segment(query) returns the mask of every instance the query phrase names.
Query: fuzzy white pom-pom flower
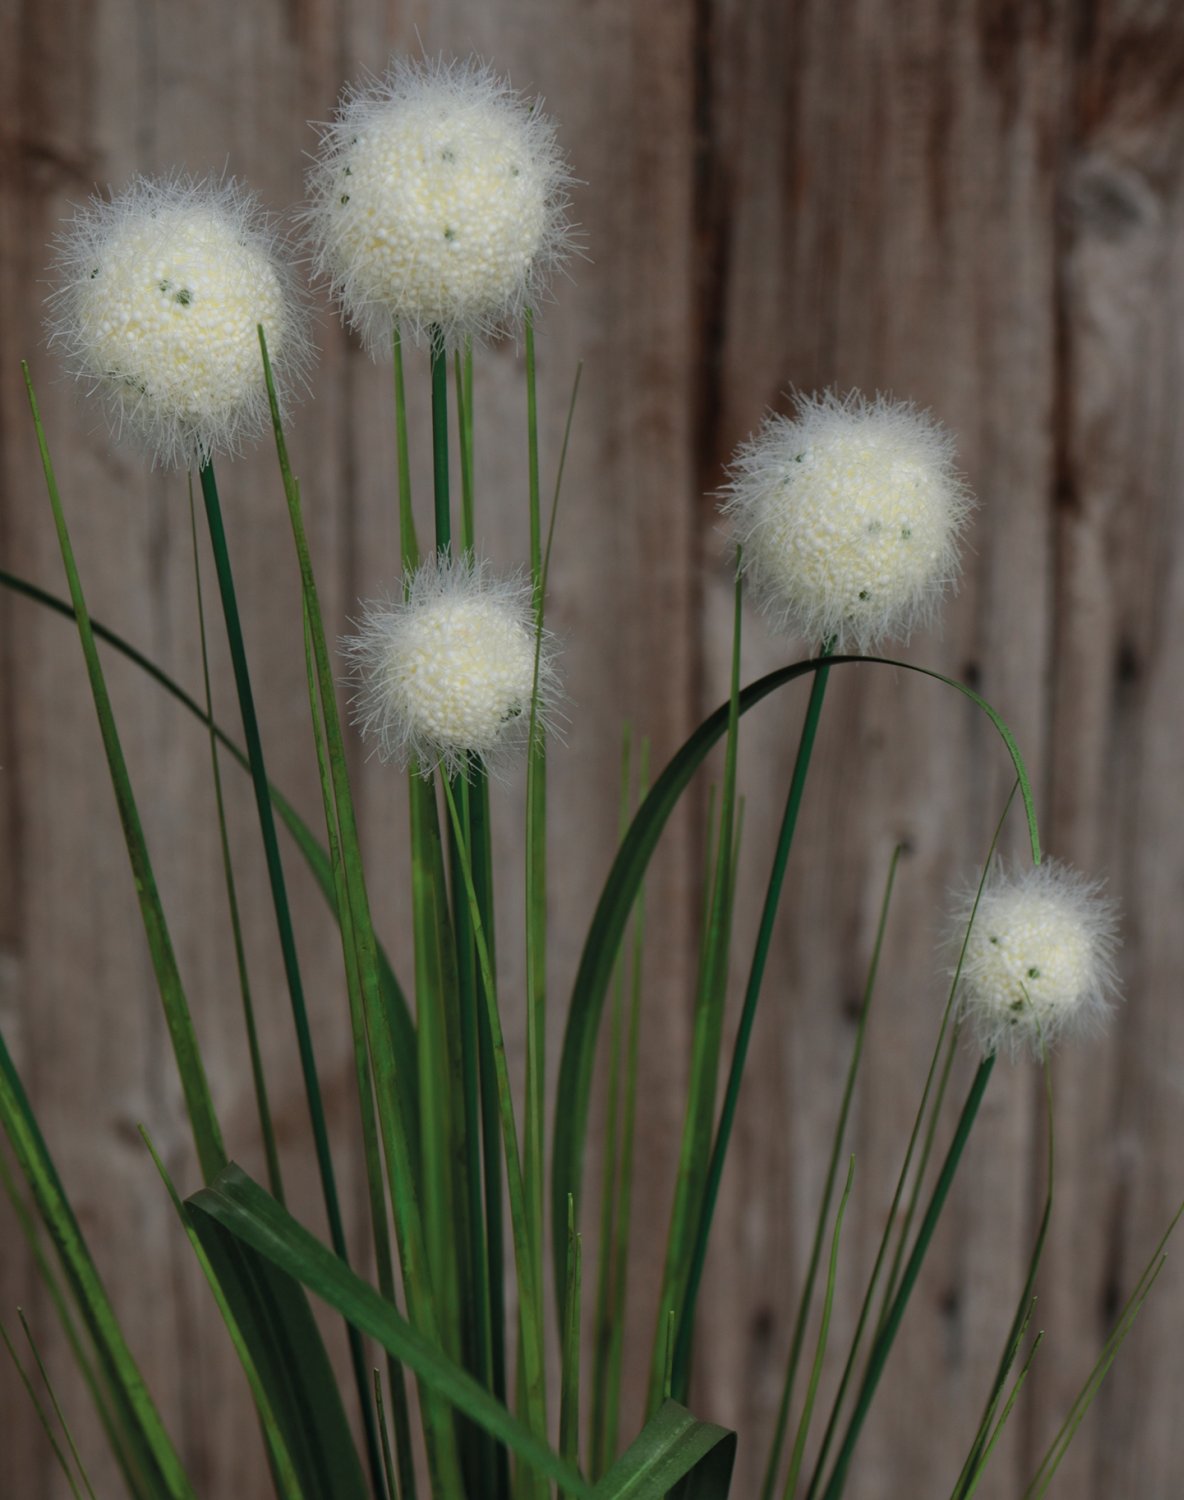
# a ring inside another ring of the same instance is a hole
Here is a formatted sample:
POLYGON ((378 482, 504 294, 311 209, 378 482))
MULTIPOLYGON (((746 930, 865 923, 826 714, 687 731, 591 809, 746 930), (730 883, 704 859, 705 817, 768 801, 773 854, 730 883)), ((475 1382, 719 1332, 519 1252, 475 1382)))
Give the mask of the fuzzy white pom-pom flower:
POLYGON ((232 179, 195 179, 179 175, 161 179, 138 177, 112 200, 94 199, 73 216, 56 243, 58 284, 51 300, 50 341, 61 345, 72 372, 103 397, 115 435, 131 435, 165 465, 201 464, 215 453, 233 453, 269 426, 269 410, 257 330, 263 324, 281 402, 305 377, 311 354, 307 314, 274 234, 255 197, 232 179))
POLYGON ((723 495, 749 588, 775 628, 819 642, 834 640, 835 649, 871 650, 885 638, 907 639, 912 629, 928 620, 958 571, 957 541, 973 502, 955 466, 953 438, 928 414, 878 395, 873 402, 854 392, 843 399, 831 392, 797 397, 795 417, 769 416, 759 434, 738 448, 723 495))
POLYGON ((336 118, 323 129, 320 155, 308 178, 310 205, 306 217, 318 272, 330 278, 332 293, 372 355, 388 352, 396 324, 403 335, 421 343, 437 327, 448 347, 507 328, 545 291, 550 276, 571 244, 566 189, 571 180, 557 143, 554 124, 485 65, 394 61, 384 79, 345 90, 336 118))
POLYGON ((1116 905, 1102 895, 1100 884, 1059 863, 1049 861, 1011 875, 997 867, 985 882, 967 939, 966 930, 974 905, 974 891, 965 893, 952 917, 951 951, 967 940, 960 975, 960 1012, 972 1023, 984 1052, 1006 1050, 1013 1056, 1025 1050, 1040 1058, 1044 1046, 1061 1034, 1094 1030, 1107 1013, 1117 985, 1113 959, 1118 942, 1116 905))
MULTIPOLYGON (((365 738, 374 738, 379 758, 417 766, 427 776, 440 764, 449 776, 464 770, 470 757, 496 763, 502 752, 527 741, 535 673, 536 635, 529 584, 518 578, 494 578, 483 560, 455 559, 444 552, 421 565, 411 576, 403 598, 390 602, 364 604, 358 634, 342 641, 343 650, 360 684, 353 700, 353 718, 365 738)), ((558 694, 551 638, 544 630, 539 656, 537 721, 545 727, 558 694)))

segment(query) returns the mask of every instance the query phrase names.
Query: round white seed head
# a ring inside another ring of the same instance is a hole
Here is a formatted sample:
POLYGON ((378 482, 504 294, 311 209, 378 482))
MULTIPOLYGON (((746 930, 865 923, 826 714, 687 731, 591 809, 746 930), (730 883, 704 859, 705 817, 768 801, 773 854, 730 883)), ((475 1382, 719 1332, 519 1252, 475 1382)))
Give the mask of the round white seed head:
POLYGON ((372 355, 386 355, 395 329, 419 344, 438 328, 448 348, 513 327, 527 305, 544 296, 551 274, 572 245, 567 189, 571 180, 550 119, 483 64, 395 61, 383 79, 345 89, 335 120, 322 128, 321 150, 307 182, 310 205, 305 216, 318 273, 329 277, 332 294, 372 355))
POLYGON ((950 949, 956 954, 966 940, 959 987, 961 1013, 970 1021, 985 1054, 1003 1049, 1013 1056, 1027 1050, 1037 1057, 1060 1035, 1095 1030, 1107 1014, 1117 985, 1113 959, 1118 943, 1116 906, 1102 895, 1100 884, 1052 860, 1020 872, 1008 873, 997 866, 985 882, 967 939, 966 931, 974 906, 974 890, 963 894, 951 918, 950 949))
POLYGON ((878 395, 872 402, 855 391, 842 398, 829 392, 796 397, 795 417, 769 416, 758 435, 738 448, 723 497, 750 590, 775 629, 846 650, 870 651, 886 638, 907 640, 913 628, 929 621, 958 570, 957 543, 973 502, 954 464, 954 440, 929 414, 878 395))
MULTIPOLYGON (((471 756, 496 765, 504 752, 528 740, 535 671, 536 637, 529 584, 519 578, 495 579, 483 561, 456 559, 442 553, 421 565, 410 577, 404 597, 394 601, 365 603, 357 634, 343 640, 342 649, 359 684, 352 702, 354 722, 366 738, 373 739, 380 760, 415 765, 427 777, 439 766, 450 776, 464 771, 471 756)), ((558 695, 552 636, 543 631, 538 668, 538 721, 545 727, 558 695)))
POLYGON ((263 324, 281 408, 304 381, 312 357, 307 313, 274 233, 256 198, 232 179, 136 178, 111 200, 95 199, 75 213, 55 243, 57 286, 51 298, 50 342, 60 344, 72 373, 102 397, 115 436, 130 436, 166 466, 199 465, 216 453, 233 454, 271 426, 257 327, 263 324))

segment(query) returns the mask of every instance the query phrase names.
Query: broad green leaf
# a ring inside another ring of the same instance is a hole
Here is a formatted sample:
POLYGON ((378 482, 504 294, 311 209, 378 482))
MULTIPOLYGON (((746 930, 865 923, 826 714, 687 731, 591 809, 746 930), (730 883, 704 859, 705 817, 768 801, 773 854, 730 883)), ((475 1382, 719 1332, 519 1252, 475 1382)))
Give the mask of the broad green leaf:
POLYGON ((298 1223, 233 1162, 209 1188, 203 1189, 186 1202, 189 1212, 217 1222, 231 1235, 309 1289, 412 1369, 427 1388, 483 1427, 543 1475, 558 1483, 566 1495, 590 1497, 591 1486, 465 1371, 443 1353, 438 1344, 410 1324, 395 1307, 353 1273, 333 1252, 298 1223))
POLYGON ((695 1419, 690 1412, 676 1402, 667 1399, 647 1423, 640 1434, 592 1492, 594 1500, 692 1500, 727 1500, 736 1452, 736 1434, 721 1427, 695 1419))

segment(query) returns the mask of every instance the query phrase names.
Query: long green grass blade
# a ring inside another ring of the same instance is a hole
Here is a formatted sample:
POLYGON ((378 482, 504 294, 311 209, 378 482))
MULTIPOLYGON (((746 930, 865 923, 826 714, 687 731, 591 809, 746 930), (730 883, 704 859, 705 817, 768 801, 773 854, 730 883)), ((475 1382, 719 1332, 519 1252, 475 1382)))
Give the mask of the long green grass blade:
POLYGON ((397 325, 393 332, 394 398, 395 407, 398 490, 398 503, 401 565, 405 576, 409 576, 419 563, 419 550, 413 513, 407 412, 401 335, 397 325))
POLYGON ((660 1500, 668 1495, 671 1500, 727 1500, 735 1456, 737 1435, 713 1424, 699 1421, 677 1402, 667 1400, 647 1423, 640 1434, 592 1492, 594 1500, 660 1500))
MULTIPOLYGON (((562 1276, 566 1231, 564 1215, 555 1209, 571 1192, 579 1211, 591 1082, 599 1024, 620 941, 641 880, 667 820, 698 767, 726 729, 730 705, 724 704, 704 720, 669 762, 636 815, 609 874, 586 939, 570 1002, 559 1072, 557 1098, 563 1102, 555 1117, 552 1162, 552 1248, 557 1274, 562 1276)), ((1025 805, 1034 860, 1038 861, 1040 848, 1030 782, 1017 743, 1001 716, 974 691, 952 679, 911 663, 876 657, 840 656, 794 664, 764 676, 741 691, 739 709, 742 715, 772 693, 800 677, 814 674, 821 666, 889 665, 940 681, 965 696, 987 715, 1006 747, 1014 765, 1025 805)))
POLYGON ((260 1419, 280 1500, 308 1500, 298 1475, 267 1386, 219 1279, 193 1226, 186 1214, 184 1206, 168 1172, 145 1129, 141 1125, 140 1132, 212 1293, 246 1376, 260 1419))
MULTIPOLYGON (((423 1385, 494 1435, 539 1472, 556 1482, 566 1494, 584 1498, 592 1493, 589 1484, 469 1375, 444 1354, 436 1340, 423 1334, 298 1223, 233 1163, 214 1184, 186 1200, 189 1213, 221 1225, 228 1233, 319 1296, 418 1375, 423 1385)), ((438 1492, 442 1495, 463 1495, 460 1488, 438 1492)))
POLYGON ((95 1500, 94 1491, 56 1392, 22 1309, 18 1309, 18 1316, 45 1388, 50 1398, 58 1423, 65 1438, 80 1478, 91 1500, 95 1500))
POLYGON ((773 1492, 792 1401, 792 1394, 814 1290, 825 1230, 852 1099, 860 1065, 896 874, 902 850, 899 844, 893 851, 883 893, 876 933, 841 1103, 832 1139, 831 1153, 809 1258, 795 1317, 781 1396, 762 1487, 762 1500, 768 1500, 773 1492))
POLYGON ((18 1166, 34 1196, 41 1218, 54 1244, 72 1296, 93 1343, 111 1409, 113 1428, 122 1435, 121 1452, 132 1474, 136 1490, 160 1500, 195 1500, 194 1493, 130 1352, 46 1146, 5 1043, 0 1034, 0 1125, 7 1135, 18 1166))
POLYGON ((983 1058, 977 1070, 901 1281, 885 1324, 878 1332, 830 1480, 824 1492, 824 1500, 837 1500, 842 1493, 855 1447, 933 1235, 995 1063, 995 1054, 983 1058))
POLYGON ((820 1326, 815 1356, 808 1384, 807 1393, 795 1440, 783 1493, 783 1500, 793 1500, 801 1467, 826 1349, 834 1294, 840 1238, 843 1220, 853 1181, 854 1159, 852 1155, 844 1189, 840 1201, 834 1229, 820 1326))
MULTIPOLYGON (((243 770, 250 769, 245 753, 216 722, 211 724, 209 714, 171 677, 119 635, 95 619, 90 621, 94 639, 102 641, 143 671, 201 723, 211 729, 218 742, 243 770)), ((414 1070, 415 1046, 414 1025, 402 990, 384 949, 376 944, 376 959, 381 996, 395 1040, 397 1056, 404 1061, 404 1087, 409 1093, 408 1109, 413 1119, 416 1113, 417 1082, 414 1070)), ((327 855, 293 807, 274 785, 268 784, 269 795, 278 817, 287 829, 336 917, 334 882, 327 855)), ((69 619, 77 619, 71 603, 0 568, 0 585, 69 619)))
POLYGON ((192 545, 204 698, 209 732, 209 748, 224 877, 255 1098, 271 1191, 280 1202, 284 1202, 282 1174, 274 1132, 255 1017, 228 833, 216 737, 213 728, 213 709, 202 584, 192 480, 190 475, 189 488, 190 526, 192 545))
POLYGON ((209 1179, 222 1169, 226 1156, 185 994, 123 753, 83 593, 47 443, 27 364, 22 366, 55 525, 103 743, 140 906, 142 918, 203 1176, 209 1179))

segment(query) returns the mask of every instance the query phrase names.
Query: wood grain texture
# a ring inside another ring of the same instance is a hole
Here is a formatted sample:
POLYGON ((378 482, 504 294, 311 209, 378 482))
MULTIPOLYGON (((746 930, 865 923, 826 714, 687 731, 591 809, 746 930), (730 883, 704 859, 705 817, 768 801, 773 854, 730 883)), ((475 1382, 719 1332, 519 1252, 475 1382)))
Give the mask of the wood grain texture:
MULTIPOLYGON (((165 7, 148 0, 14 0, 0 14, 0 330, 0 560, 55 590, 61 578, 16 363, 32 359, 91 608, 194 689, 200 680, 185 485, 111 445, 42 345, 38 284, 56 221, 96 187, 176 166, 245 175, 276 211, 299 200, 305 153, 344 80, 383 66, 391 50, 485 54, 554 112, 580 184, 573 196, 589 249, 541 322, 543 464, 554 465, 575 363, 585 364, 552 578, 552 623, 562 638, 570 725, 552 768, 552 1058, 587 919, 612 855, 621 719, 651 736, 659 765, 726 689, 731 567, 711 496, 730 452, 793 387, 857 386, 911 397, 950 426, 980 504, 958 598, 907 658, 970 680, 1007 716, 1032 768, 1049 851, 1105 875, 1124 908, 1124 1006, 1106 1040, 1057 1058, 1058 1203, 1037 1315, 1049 1332, 1031 1391, 978 1495, 1007 1500, 1021 1490, 1182 1189, 1176 1145, 1184 1128, 1182 682, 1184 567, 1180 401, 1184 315, 1184 26, 1170 0, 879 4, 879 0, 435 0, 278 0, 165 7)), ((861 665, 834 672, 785 899, 712 1257, 693 1406, 742 1432, 736 1496, 756 1493, 888 858, 906 843, 866 1067, 852 1119, 857 1172, 831 1339, 842 1350, 882 1224, 944 993, 934 954, 948 887, 972 876, 1011 784, 1005 754, 983 717, 931 681, 861 665)), ((202 1495, 266 1496, 268 1480, 244 1386, 134 1129, 144 1120, 184 1189, 197 1179, 76 645, 67 624, 0 592, 0 1019, 131 1339, 202 1495)), ((948 1493, 975 1424, 1020 1283, 1044 1188, 1040 1082, 1031 1068, 999 1069, 851 1478, 855 1500, 948 1493)), ((111 688, 219 1110, 234 1155, 260 1170, 203 736, 131 668, 111 660, 111 688)), ((324 314, 315 392, 292 428, 329 632, 392 583, 396 545, 389 379, 324 314)), ((630 1343, 631 1393, 644 1381, 685 1078, 704 798, 700 789, 672 827, 654 874, 630 1343)), ((296 589, 275 468, 265 447, 220 475, 271 773, 316 823, 296 589)), ((1170 1260, 1150 1310, 1112 1374, 1053 1494, 1168 1500, 1178 1492, 1184 1282, 1170 1260)), ((284 1165, 297 1212, 323 1229, 290 1022, 246 783, 228 770, 237 866, 284 1165)), ((286 859, 351 1244, 365 1267, 366 1217, 342 986, 321 898, 286 859)), ((527 549, 520 350, 503 344, 478 361, 479 528, 487 551, 512 566, 527 549)), ((744 730, 745 849, 734 970, 741 989, 805 692, 797 687, 755 713, 744 730)), ((26 1306, 101 1493, 120 1493, 10 1214, 0 1207, 0 1318, 26 1306)), ((357 755, 359 803, 380 924, 398 949, 407 925, 403 785, 357 755)), ((520 1060, 521 782, 509 777, 499 813, 499 919, 508 1033, 520 1060)), ((0 1367, 0 1495, 55 1500, 64 1490, 9 1367, 0 1367)), ((746 615, 745 677, 804 654, 746 615)), ((417 491, 427 499, 424 371, 412 375, 417 491)), ((217 705, 234 722, 230 667, 214 629, 217 705)), ((1023 854, 1014 814, 1004 845, 1023 854)))

